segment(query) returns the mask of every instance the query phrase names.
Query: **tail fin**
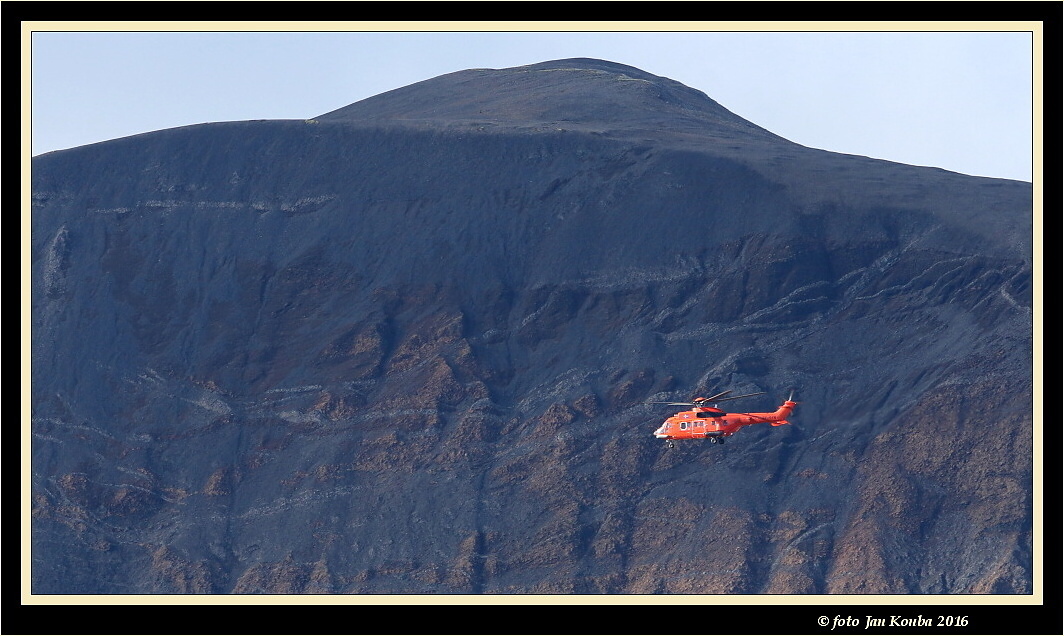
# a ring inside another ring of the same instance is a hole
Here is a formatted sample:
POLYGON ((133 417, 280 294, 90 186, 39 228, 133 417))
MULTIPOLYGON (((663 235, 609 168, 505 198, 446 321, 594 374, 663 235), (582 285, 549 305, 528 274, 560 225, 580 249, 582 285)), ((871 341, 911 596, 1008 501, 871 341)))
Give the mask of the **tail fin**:
MULTIPOLYGON (((790 415, 799 402, 794 402, 794 390, 792 389, 788 398, 779 408, 776 413, 784 418, 790 415)), ((788 425, 791 423, 785 419, 781 419, 776 421, 772 422, 772 426, 781 426, 788 425)))
MULTIPOLYGON (((794 391, 792 390, 788 398, 777 410, 775 414, 778 417, 787 418, 798 404, 799 403, 794 401, 794 391)), ((784 418, 773 423, 774 426, 786 425, 789 424, 784 418)))

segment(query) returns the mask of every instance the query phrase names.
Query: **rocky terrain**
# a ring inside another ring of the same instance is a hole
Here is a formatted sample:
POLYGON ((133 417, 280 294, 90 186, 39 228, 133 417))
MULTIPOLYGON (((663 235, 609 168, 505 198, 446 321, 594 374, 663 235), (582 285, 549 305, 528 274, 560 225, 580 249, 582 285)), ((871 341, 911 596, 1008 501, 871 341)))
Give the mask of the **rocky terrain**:
POLYGON ((32 592, 39 594, 1031 594, 1034 586, 1032 185, 803 148, 744 120, 695 89, 618 63, 577 59, 444 75, 305 120, 225 122, 170 129, 38 156, 32 162, 32 592), (771 411, 793 390, 800 403, 789 427, 748 426, 722 447, 692 440, 671 450, 650 434, 675 409, 647 403, 727 390, 767 394, 728 404, 736 410, 771 411))

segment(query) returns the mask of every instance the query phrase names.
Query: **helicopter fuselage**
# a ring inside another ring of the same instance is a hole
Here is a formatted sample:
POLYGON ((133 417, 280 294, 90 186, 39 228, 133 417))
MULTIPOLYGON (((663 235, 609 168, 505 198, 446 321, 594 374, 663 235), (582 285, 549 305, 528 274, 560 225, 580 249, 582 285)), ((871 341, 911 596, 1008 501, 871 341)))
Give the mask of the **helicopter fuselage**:
POLYGON ((790 415, 797 403, 787 399, 776 411, 768 413, 728 413, 713 407, 697 406, 688 411, 679 412, 667 419, 654 433, 655 437, 668 440, 683 439, 707 439, 717 441, 732 435, 744 426, 761 423, 769 423, 773 426, 780 426, 789 424, 786 418, 790 415))

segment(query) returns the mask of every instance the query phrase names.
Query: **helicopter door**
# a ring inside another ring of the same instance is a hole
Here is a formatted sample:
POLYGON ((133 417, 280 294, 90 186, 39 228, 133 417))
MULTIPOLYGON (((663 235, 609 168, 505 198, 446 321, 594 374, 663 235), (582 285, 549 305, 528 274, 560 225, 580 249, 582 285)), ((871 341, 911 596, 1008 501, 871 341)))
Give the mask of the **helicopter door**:
POLYGON ((693 422, 692 431, 692 435, 696 437, 705 437, 706 433, 706 429, 705 420, 697 420, 693 422))

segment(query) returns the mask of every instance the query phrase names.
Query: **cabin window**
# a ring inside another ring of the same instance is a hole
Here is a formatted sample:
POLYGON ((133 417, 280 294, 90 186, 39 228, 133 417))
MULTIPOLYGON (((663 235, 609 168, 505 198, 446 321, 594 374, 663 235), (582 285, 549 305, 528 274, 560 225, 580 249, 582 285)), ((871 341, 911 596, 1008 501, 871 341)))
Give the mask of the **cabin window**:
POLYGON ((688 426, 687 422, 681 422, 680 425, 680 430, 687 430, 688 426))

